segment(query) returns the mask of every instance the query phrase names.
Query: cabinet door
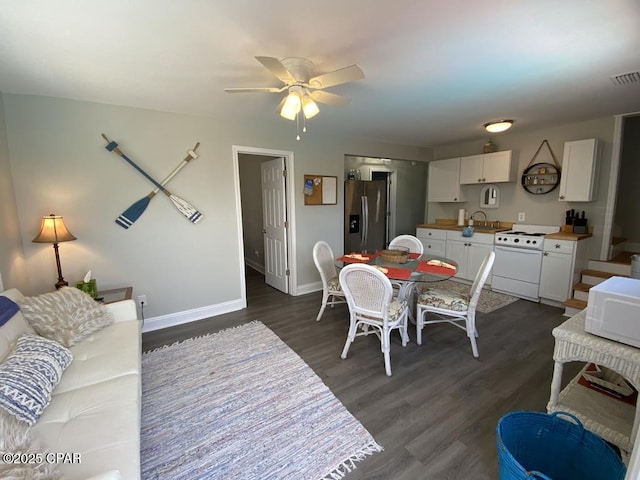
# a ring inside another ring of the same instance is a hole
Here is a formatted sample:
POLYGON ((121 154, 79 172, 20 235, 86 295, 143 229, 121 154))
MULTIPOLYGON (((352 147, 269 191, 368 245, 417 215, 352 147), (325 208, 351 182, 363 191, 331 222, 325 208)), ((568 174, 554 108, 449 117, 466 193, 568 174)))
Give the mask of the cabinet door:
POLYGON ((467 271, 467 249, 468 251, 467 242, 446 240, 446 258, 450 259, 457 263, 458 267, 455 278, 467 279, 468 276, 467 271))
POLYGON ((570 298, 572 274, 572 254, 545 251, 543 257, 539 290, 539 297, 554 300, 559 302, 563 302, 570 298))
POLYGON ((483 183, 483 155, 462 157, 460 167, 460 184, 474 184, 483 183))
POLYGON ((587 139, 578 141, 566 142, 564 147, 562 169, 559 191, 559 200, 565 201, 585 202, 594 200, 594 188, 597 153, 597 139, 587 139))
POLYGON ((506 151, 496 152, 483 155, 483 172, 482 176, 483 183, 516 182, 516 170, 513 166, 512 159, 512 151, 506 151))
POLYGON ((443 240, 428 239, 424 238, 419 238, 419 239, 423 246, 424 255, 428 256, 432 256, 445 257, 445 241, 443 240))
POLYGON ((427 198, 429 202, 461 202, 465 200, 460 190, 460 158, 455 158, 445 160, 431 161, 428 167, 429 173, 427 198))
MULTIPOLYGON (((493 245, 488 245, 472 243, 467 247, 468 252, 467 269, 468 280, 475 280, 476 275, 480 268, 484 259, 489 253, 493 251, 493 245)), ((490 271, 490 273, 485 284, 491 284, 492 275, 490 271)))

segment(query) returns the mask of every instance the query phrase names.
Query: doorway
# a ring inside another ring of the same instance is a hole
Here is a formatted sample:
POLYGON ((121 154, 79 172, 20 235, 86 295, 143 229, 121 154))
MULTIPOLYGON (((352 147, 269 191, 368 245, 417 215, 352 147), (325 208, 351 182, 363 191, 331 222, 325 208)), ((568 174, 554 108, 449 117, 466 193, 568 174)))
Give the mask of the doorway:
POLYGON ((251 147, 233 146, 233 155, 236 189, 236 197, 238 204, 238 243, 242 246, 240 259, 241 265, 242 301, 246 308, 246 291, 248 286, 245 268, 259 272, 271 286, 287 294, 295 294, 295 250, 293 244, 294 220, 292 182, 288 179, 293 177, 293 152, 251 147), (279 163, 282 167, 279 172, 275 172, 279 163), (267 178, 265 182, 265 167, 267 178))
POLYGON ((611 176, 609 182, 608 194, 603 231, 603 238, 600 255, 600 260, 609 260, 615 252, 612 247, 614 237, 624 237, 627 241, 627 250, 640 251, 640 230, 637 225, 637 201, 636 186, 639 169, 635 160, 640 149, 640 143, 638 135, 640 131, 640 112, 633 113, 616 116, 615 120, 611 167, 611 176))

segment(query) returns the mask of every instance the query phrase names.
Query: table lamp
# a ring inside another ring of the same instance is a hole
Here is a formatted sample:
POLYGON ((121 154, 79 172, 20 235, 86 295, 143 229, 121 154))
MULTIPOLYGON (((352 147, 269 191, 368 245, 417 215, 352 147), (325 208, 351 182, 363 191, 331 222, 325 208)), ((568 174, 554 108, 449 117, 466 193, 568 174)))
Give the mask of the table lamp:
POLYGON ((31 241, 38 243, 52 243, 54 248, 57 267, 58 281, 55 285, 57 290, 64 286, 68 286, 68 282, 64 280, 62 275, 58 243, 75 240, 77 239, 69 232, 63 221, 63 217, 51 214, 42 218, 40 233, 31 241))

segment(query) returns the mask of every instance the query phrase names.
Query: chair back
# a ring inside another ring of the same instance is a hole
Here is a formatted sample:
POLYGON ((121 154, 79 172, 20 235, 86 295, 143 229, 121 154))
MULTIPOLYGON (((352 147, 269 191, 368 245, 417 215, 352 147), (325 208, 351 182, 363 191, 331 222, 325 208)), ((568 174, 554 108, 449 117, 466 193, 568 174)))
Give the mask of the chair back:
POLYGON ((324 286, 326 287, 328 280, 336 276, 337 274, 334 262, 334 256, 331 248, 325 241, 319 241, 314 245, 313 252, 313 256, 314 262, 319 272, 324 286))
POLYGON ((339 276, 340 284, 346 296, 349 308, 351 313, 360 316, 375 317, 379 319, 386 319, 390 303, 392 299, 393 291, 390 280, 380 271, 374 267, 366 264, 351 264, 343 268, 340 272, 339 276))
POLYGON ((398 246, 409 248, 409 253, 417 253, 422 256, 424 249, 422 242, 416 237, 412 235, 398 235, 390 242, 389 247, 398 246))
POLYGON ((474 282, 471 287, 470 292, 469 310, 475 309, 477 305, 482 288, 486 281, 493 266, 495 258, 495 253, 492 251, 487 254, 484 259, 476 275, 474 282))

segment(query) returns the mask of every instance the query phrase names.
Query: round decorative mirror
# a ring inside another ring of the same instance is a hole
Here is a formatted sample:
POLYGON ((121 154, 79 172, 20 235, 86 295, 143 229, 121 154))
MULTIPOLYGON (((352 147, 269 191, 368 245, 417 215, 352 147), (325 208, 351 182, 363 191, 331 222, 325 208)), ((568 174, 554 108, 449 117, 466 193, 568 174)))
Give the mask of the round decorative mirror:
POLYGON ((500 191, 496 185, 489 184, 484 186, 481 191, 480 198, 480 208, 499 208, 499 203, 500 191))

